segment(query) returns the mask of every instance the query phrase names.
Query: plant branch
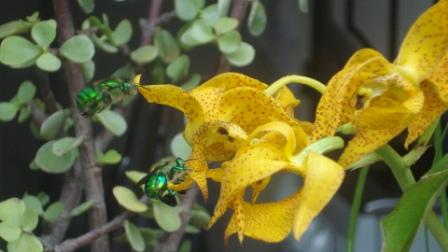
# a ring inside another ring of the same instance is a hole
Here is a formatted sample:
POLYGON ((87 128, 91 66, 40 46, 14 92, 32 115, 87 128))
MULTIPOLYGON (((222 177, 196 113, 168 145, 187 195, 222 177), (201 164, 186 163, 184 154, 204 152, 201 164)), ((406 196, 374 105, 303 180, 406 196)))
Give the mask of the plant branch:
MULTIPOLYGON (((63 68, 71 100, 71 111, 75 126, 75 130, 76 136, 82 136, 84 140, 80 147, 79 160, 82 171, 85 192, 88 200, 94 200, 96 204, 89 212, 89 225, 91 229, 99 228, 107 222, 107 218, 106 205, 104 199, 104 193, 101 170, 96 166, 94 154, 92 126, 89 121, 82 117, 77 111, 74 100, 78 91, 82 89, 85 85, 79 65, 68 61, 63 61, 63 68)), ((61 44, 75 35, 73 23, 68 0, 53 0, 56 19, 58 23, 59 40, 61 44)), ((92 252, 109 252, 108 236, 105 236, 92 243, 92 252)))
POLYGON ((181 227, 177 230, 173 232, 168 234, 163 240, 154 250, 154 252, 174 252, 178 251, 178 248, 183 237, 186 231, 186 227, 190 220, 191 216, 191 211, 199 191, 197 187, 193 186, 185 195, 182 200, 181 206, 183 210, 180 217, 181 217, 182 223, 181 227))
MULTIPOLYGON (((231 12, 231 17, 236 18, 238 21, 238 26, 237 30, 241 30, 241 27, 244 21, 246 16, 247 10, 250 0, 234 0, 231 12)), ((217 73, 221 73, 226 72, 230 70, 230 65, 228 61, 224 55, 222 55, 219 60, 217 73)))
POLYGON ((74 251, 91 243, 100 237, 104 236, 113 231, 119 228, 122 224, 131 214, 131 213, 127 211, 122 213, 106 224, 100 227, 90 231, 82 235, 75 238, 66 240, 62 243, 49 250, 49 251, 62 252, 69 252, 74 251))
POLYGON ((160 15, 163 0, 152 0, 151 3, 150 7, 148 10, 148 14, 146 22, 142 25, 142 35, 141 44, 142 46, 151 43, 153 37, 154 31, 154 29, 156 25, 156 21, 160 15))
MULTIPOLYGON (((415 179, 410 169, 406 164, 401 156, 389 145, 385 145, 376 151, 383 159, 385 163, 389 166, 400 187, 403 192, 412 185, 416 183, 415 179)), ((437 217, 433 210, 429 210, 425 218, 425 223, 438 242, 441 248, 446 249, 443 251, 447 251, 448 247, 448 233, 441 222, 437 217)))

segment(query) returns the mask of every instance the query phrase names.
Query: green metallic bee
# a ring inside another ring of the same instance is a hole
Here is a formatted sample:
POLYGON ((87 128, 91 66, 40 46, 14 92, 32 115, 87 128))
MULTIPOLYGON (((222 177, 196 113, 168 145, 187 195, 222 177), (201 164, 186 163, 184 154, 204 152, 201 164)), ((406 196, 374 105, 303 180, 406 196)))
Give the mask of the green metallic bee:
POLYGON ((134 84, 120 81, 115 79, 106 79, 101 81, 100 81, 93 87, 87 87, 83 89, 77 94, 76 99, 76 104, 78 108, 82 115, 90 117, 94 115, 95 113, 99 113, 113 104, 124 101, 127 98, 131 96, 136 94, 136 89, 134 84))
POLYGON ((168 183, 170 182, 176 184, 182 182, 185 174, 188 169, 186 166, 186 161, 180 158, 176 158, 173 166, 172 161, 165 161, 159 162, 160 164, 156 165, 150 170, 149 174, 140 180, 136 185, 144 186, 144 191, 147 196, 152 199, 157 199, 163 202, 168 205, 172 206, 176 206, 178 204, 176 196, 178 192, 175 191, 168 188, 168 183))

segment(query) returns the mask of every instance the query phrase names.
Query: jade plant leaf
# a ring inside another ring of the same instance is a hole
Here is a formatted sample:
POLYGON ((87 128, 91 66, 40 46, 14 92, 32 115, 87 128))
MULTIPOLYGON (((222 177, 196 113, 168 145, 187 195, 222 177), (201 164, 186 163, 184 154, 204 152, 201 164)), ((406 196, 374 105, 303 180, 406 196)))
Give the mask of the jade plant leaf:
POLYGON ((402 196, 398 204, 391 213, 382 220, 381 224, 384 236, 383 252, 391 252, 408 251, 416 234, 416 233, 424 218, 426 213, 431 209, 441 189, 447 185, 448 179, 448 171, 446 170, 441 172, 435 173, 422 177, 418 182, 407 189, 402 196))

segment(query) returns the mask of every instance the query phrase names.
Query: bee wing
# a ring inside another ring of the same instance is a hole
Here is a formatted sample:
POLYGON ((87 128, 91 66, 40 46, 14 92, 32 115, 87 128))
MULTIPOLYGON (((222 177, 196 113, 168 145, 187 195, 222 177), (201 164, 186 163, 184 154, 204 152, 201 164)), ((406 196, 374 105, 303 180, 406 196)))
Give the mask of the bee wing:
POLYGON ((171 194, 167 193, 169 194, 163 195, 165 196, 160 197, 160 200, 164 203, 170 206, 177 206, 178 202, 177 203, 177 199, 175 195, 171 194))
POLYGON ((145 176, 137 182, 137 185, 140 186, 146 183, 147 180, 150 175, 149 174, 145 176))

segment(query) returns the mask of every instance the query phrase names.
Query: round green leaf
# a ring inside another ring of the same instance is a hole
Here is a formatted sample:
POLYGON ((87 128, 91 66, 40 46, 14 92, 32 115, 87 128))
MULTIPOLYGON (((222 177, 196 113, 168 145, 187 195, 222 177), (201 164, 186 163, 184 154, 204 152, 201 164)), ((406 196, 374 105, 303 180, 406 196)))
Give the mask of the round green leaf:
POLYGON ((78 3, 85 14, 89 14, 94 11, 95 5, 95 1, 93 0, 78 0, 78 3))
POLYGON ((50 198, 49 198, 48 194, 44 192, 40 192, 37 196, 37 197, 41 203, 42 205, 43 206, 44 206, 49 203, 50 198))
POLYGON ((42 47, 47 48, 54 40, 56 36, 56 29, 57 25, 55 20, 52 19, 44 21, 41 21, 33 25, 31 32, 31 35, 33 39, 36 43, 42 47))
POLYGON ((32 82, 27 80, 27 81, 22 82, 19 88, 17 96, 18 100, 23 104, 28 102, 34 97, 36 92, 36 88, 32 83, 32 82))
POLYGON ((59 50, 61 54, 71 61, 78 63, 83 63, 89 61, 93 56, 95 52, 94 46, 91 40, 87 36, 83 35, 76 35, 63 43, 59 50))
POLYGON ((186 142, 185 138, 184 138, 182 133, 178 133, 172 140, 170 145, 173 156, 179 157, 185 160, 187 160, 189 157, 191 153, 191 149, 190 145, 186 142))
POLYGON ((200 74, 193 74, 190 79, 181 86, 183 90, 189 91, 191 90, 200 84, 201 78, 200 74))
POLYGON ((199 8, 198 8, 193 0, 175 0, 175 10, 176 14, 181 20, 188 21, 194 19, 197 15, 199 11, 199 8))
POLYGON ((18 110, 18 106, 15 105, 15 104, 7 102, 0 102, 0 121, 11 121, 15 116, 18 110))
POLYGON ((215 31, 219 34, 225 33, 229 31, 231 31, 238 27, 238 20, 234 18, 225 17, 221 17, 214 26, 215 31))
POLYGON ((71 217, 75 217, 80 215, 84 213, 90 209, 95 205, 95 201, 94 200, 90 200, 81 204, 74 208, 70 211, 70 215, 71 217))
POLYGON ((60 157, 69 152, 75 149, 81 144, 83 140, 82 136, 76 138, 72 137, 65 137, 58 140, 54 141, 52 148, 53 153, 60 157))
POLYGON ((212 29, 205 21, 201 20, 196 20, 192 25, 190 29, 191 35, 195 40, 201 43, 207 43, 213 40, 215 37, 213 33, 212 29))
POLYGON ((189 57, 185 55, 182 55, 169 64, 166 71, 167 76, 171 78, 174 82, 176 82, 184 77, 188 74, 190 63, 189 57))
POLYGON ((40 147, 36 154, 35 161, 36 165, 41 169, 46 172, 51 173, 63 173, 70 169, 71 166, 73 165, 77 155, 75 151, 71 151, 60 156, 56 155, 53 151, 53 147, 54 141, 51 141, 46 143, 40 147))
POLYGON ((160 201, 153 201, 153 205, 154 217, 158 225, 164 230, 168 232, 172 232, 178 229, 181 225, 181 220, 179 214, 179 208, 177 207, 171 207, 165 204, 160 201))
POLYGON ((118 78, 125 80, 130 80, 136 75, 136 71, 134 66, 132 64, 128 64, 116 70, 112 75, 113 77, 118 78))
POLYGON ((302 13, 308 13, 309 7, 309 0, 298 0, 298 4, 299 8, 302 13))
POLYGON ((196 227, 200 228, 204 228, 207 227, 208 224, 210 219, 211 218, 209 213, 205 210, 201 209, 193 209, 192 212, 190 223, 196 227))
POLYGON ((22 107, 21 106, 18 118, 18 122, 21 123, 25 121, 30 116, 31 112, 31 107, 27 105, 26 105, 22 107))
POLYGON ((20 226, 21 220, 22 217, 25 212, 26 208, 25 203, 21 200, 17 198, 11 198, 4 201, 0 202, 0 220, 16 226, 20 226))
POLYGON ((192 1, 195 5, 195 6, 198 10, 202 9, 205 5, 205 0, 192 0, 192 1))
POLYGON ((215 4, 214 4, 207 6, 201 13, 201 19, 205 21, 208 25, 213 27, 215 25, 219 18, 218 10, 218 6, 215 4))
POLYGON ((34 12, 29 16, 26 17, 26 20, 31 23, 34 23, 38 21, 39 19, 39 13, 40 12, 36 11, 34 12))
POLYGON ((64 207, 63 203, 59 202, 55 202, 51 204, 50 204, 44 213, 43 216, 44 219, 49 222, 53 222, 54 221, 60 217, 64 211, 64 207))
POLYGON ((267 22, 267 18, 265 9, 263 5, 260 1, 257 0, 252 3, 250 12, 247 23, 249 31, 253 36, 257 36, 261 35, 266 27, 267 22))
POLYGON ((106 37, 99 38, 95 35, 91 35, 90 39, 91 38, 95 46, 101 50, 107 53, 114 53, 118 52, 118 48, 110 43, 106 37))
POLYGON ((41 252, 43 251, 43 247, 40 241, 34 235, 27 233, 22 233, 22 234, 19 239, 19 240, 13 242, 9 242, 7 247, 8 251, 21 252, 41 252))
POLYGON ((60 110, 55 112, 46 119, 42 124, 40 130, 40 134, 44 139, 49 140, 54 139, 59 132, 64 123, 65 120, 68 116, 68 111, 66 110, 60 110))
POLYGON ((10 242, 15 241, 19 239, 22 232, 20 228, 16 226, 6 222, 1 222, 0 225, 0 237, 4 240, 8 242, 10 242))
POLYGON ((29 195, 25 195, 27 196, 23 197, 23 201, 25 202, 26 207, 32 209, 38 214, 43 214, 43 207, 41 201, 35 196, 29 195))
POLYGON ((202 44, 202 43, 197 40, 193 37, 191 27, 190 27, 181 34, 180 38, 180 42, 181 42, 183 46, 187 48, 196 46, 202 44))
POLYGON ((31 24, 22 20, 17 20, 15 21, 11 21, 0 25, 0 39, 4 38, 8 36, 23 33, 28 32, 31 27, 31 24))
POLYGON ((125 174, 132 182, 137 183, 146 176, 147 176, 147 173, 146 173, 139 171, 134 170, 130 170, 130 171, 125 172, 125 174))
POLYGON ((221 52, 225 54, 233 53, 234 52, 240 48, 242 41, 240 33, 237 31, 230 31, 221 35, 218 39, 218 46, 221 52))
POLYGON ((157 47, 151 45, 147 45, 137 49, 130 54, 131 59, 135 62, 139 64, 143 64, 148 63, 154 60, 158 55, 158 51, 157 47))
POLYGON ((31 232, 37 227, 38 221, 38 215, 34 209, 30 208, 26 208, 26 209, 22 217, 20 226, 24 231, 31 232))
POLYGON ((141 233, 139 229, 133 224, 127 220, 124 221, 124 226, 127 239, 129 242, 134 251, 138 251, 140 252, 145 250, 145 242, 141 233))
POLYGON ((19 67, 28 64, 33 61, 41 54, 42 50, 41 48, 35 45, 26 39, 22 37, 18 36, 11 36, 4 39, 0 45, 0 62, 7 65, 14 67, 19 67))
POLYGON ((148 210, 148 206, 138 200, 135 194, 129 189, 125 187, 121 186, 115 186, 113 189, 113 193, 116 199, 121 206, 130 211, 140 213, 144 212, 148 210))
POLYGON ((98 155, 100 156, 97 158, 98 163, 103 164, 115 164, 121 161, 122 157, 122 156, 119 152, 114 149, 110 149, 112 150, 108 150, 105 154, 98 155))
POLYGON ((163 29, 160 28, 156 30, 154 41, 155 46, 158 48, 160 57, 166 62, 171 62, 178 57, 180 53, 180 49, 175 38, 167 31, 163 29))
MULTIPOLYGON (((190 252, 192 248, 192 244, 190 240, 184 240, 180 246, 179 248, 179 252, 190 252)), ((188 229, 188 225, 187 228, 188 229)), ((186 231, 188 232, 188 230, 186 231)))
POLYGON ((121 136, 126 130, 127 128, 127 124, 123 117, 119 114, 110 110, 105 110, 97 114, 97 117, 103 126, 112 133, 117 136, 121 136))
POLYGON ((255 56, 255 51, 253 47, 249 44, 242 42, 239 48, 235 51, 226 55, 227 58, 232 65, 240 67, 245 66, 251 63, 253 60, 255 56))
POLYGON ((200 229, 192 225, 188 224, 186 227, 185 232, 189 234, 196 234, 200 233, 200 229))
POLYGON ((61 65, 61 63, 60 59, 51 53, 47 52, 46 52, 37 58, 36 65, 41 69, 48 72, 54 72, 60 69, 61 65))
POLYGON ((84 78, 87 82, 92 80, 94 76, 95 72, 95 63, 91 60, 86 62, 82 64, 81 63, 81 67, 83 74, 84 78))
POLYGON ((119 23, 113 32, 113 36, 115 44, 117 45, 121 45, 125 44, 131 39, 132 35, 132 27, 131 23, 128 19, 124 19, 119 23))
POLYGON ((220 17, 227 16, 228 14, 229 9, 231 2, 231 0, 218 0, 217 7, 218 13, 220 17))

